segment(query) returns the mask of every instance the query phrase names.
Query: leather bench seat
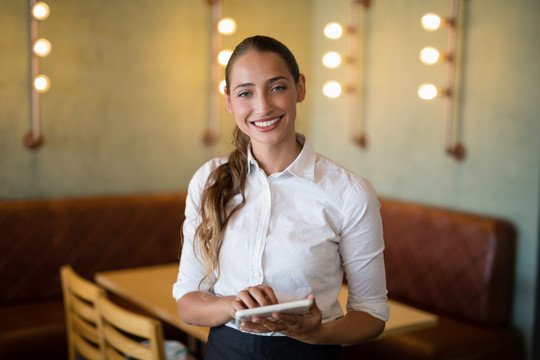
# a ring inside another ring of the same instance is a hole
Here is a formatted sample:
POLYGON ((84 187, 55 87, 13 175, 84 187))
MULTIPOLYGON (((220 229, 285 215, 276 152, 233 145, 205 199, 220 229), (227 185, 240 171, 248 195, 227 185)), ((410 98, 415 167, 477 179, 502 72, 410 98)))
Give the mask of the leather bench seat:
POLYGON ((0 202, 0 303, 0 360, 48 359, 67 359, 67 339, 59 268, 65 264, 72 265, 81 276, 91 280, 96 272, 125 268, 160 264, 178 261, 180 252, 180 229, 184 218, 185 193, 114 196, 83 198, 0 202))
POLYGON ((0 307, 0 349, 1 359, 67 359, 67 344, 63 300, 55 300, 18 304, 0 307))
POLYGON ((418 360, 485 359, 502 360, 521 359, 520 351, 521 346, 517 332, 506 327, 491 327, 481 326, 460 321, 447 317, 441 316, 436 326, 419 330, 415 330, 380 338, 375 341, 348 347, 344 347, 344 359, 368 359, 389 360, 393 359, 410 360, 418 360))
POLYGON ((515 246, 515 230, 512 224, 502 219, 387 199, 381 199, 381 212, 386 249, 384 254, 389 298, 438 315, 440 320, 435 326, 382 337, 372 342, 345 348, 345 359, 357 359, 361 358, 385 360, 422 359, 476 359, 494 360, 520 359, 522 346, 519 335, 510 325, 512 305, 515 246))
MULTIPOLYGON (((515 244, 515 230, 511 224, 501 219, 381 198, 381 213, 384 229, 387 284, 390 298, 439 315, 439 323, 433 327, 386 336, 364 344, 344 348, 344 359, 519 359, 521 346, 519 337, 510 324, 512 308, 515 244)), ((97 198, 8 202, 0 203, 0 310, 0 359, 65 359, 67 350, 59 270, 61 265, 70 264, 85 278, 92 279, 95 272, 178 261, 180 253, 180 235, 186 192, 176 194, 115 196, 97 198)))

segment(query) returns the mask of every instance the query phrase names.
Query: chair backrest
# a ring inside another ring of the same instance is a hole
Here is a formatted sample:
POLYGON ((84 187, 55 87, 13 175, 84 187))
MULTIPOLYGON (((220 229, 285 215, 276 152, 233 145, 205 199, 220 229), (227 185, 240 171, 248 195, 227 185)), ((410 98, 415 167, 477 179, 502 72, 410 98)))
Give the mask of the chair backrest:
POLYGON ((74 360, 79 354, 90 360, 98 360, 103 359, 103 348, 101 344, 98 327, 98 315, 96 305, 97 299, 106 295, 106 291, 92 282, 81 277, 68 265, 63 265, 60 270, 61 274, 67 329, 69 359, 74 360))
POLYGON ((165 359, 164 348, 164 341, 162 325, 158 320, 129 311, 117 305, 109 300, 105 297, 100 297, 97 302, 98 314, 99 312, 98 321, 101 339, 105 350, 106 358, 114 360, 125 360, 127 356, 138 359, 145 360, 161 360, 165 359), (146 344, 142 344, 142 340, 145 340, 146 344))

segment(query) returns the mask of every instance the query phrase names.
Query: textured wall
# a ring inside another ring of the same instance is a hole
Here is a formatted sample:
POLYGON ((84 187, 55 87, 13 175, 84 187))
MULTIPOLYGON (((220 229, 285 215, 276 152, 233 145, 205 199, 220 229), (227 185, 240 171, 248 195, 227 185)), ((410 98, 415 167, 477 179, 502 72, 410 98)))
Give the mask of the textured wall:
MULTIPOLYGON (((210 148, 200 142, 208 119, 210 9, 204 0, 162 0, 156 1, 100 0, 84 1, 48 0, 52 15, 40 25, 41 36, 48 38, 53 46, 51 54, 41 61, 41 70, 51 78, 51 91, 42 95, 42 128, 46 144, 33 153, 22 146, 22 136, 29 130, 28 1, 0 0, 0 58, 0 199, 165 191, 185 188, 194 171, 206 160, 229 149, 234 122, 223 106, 222 132, 218 142, 210 148)), ((237 18, 238 33, 224 39, 224 46, 231 48, 245 37, 258 33, 271 35, 283 40, 293 49, 305 71, 309 72, 310 42, 305 29, 311 29, 311 1, 297 0, 287 6, 288 11, 281 11, 289 1, 281 0, 266 3, 243 0, 224 1, 223 14, 237 18)))
POLYGON ((346 50, 346 40, 330 41, 320 35, 325 23, 336 20, 347 22, 349 1, 328 2, 321 0, 316 2, 313 24, 314 43, 313 48, 313 85, 311 97, 312 112, 311 135, 318 150, 371 180, 381 195, 502 217, 511 220, 519 230, 514 315, 514 322, 530 344, 534 318, 536 275, 538 256, 539 180, 540 168, 540 107, 538 100, 540 72, 538 40, 540 36, 540 2, 533 0, 506 1, 502 0, 473 0, 461 2, 466 14, 461 25, 466 29, 461 40, 463 46, 460 83, 462 103, 459 114, 463 120, 462 134, 468 153, 464 162, 458 163, 443 152, 443 134, 444 100, 422 101, 416 95, 417 86, 425 81, 445 84, 446 66, 442 64, 429 67, 419 62, 418 55, 421 48, 428 45, 446 49, 447 31, 442 29, 435 33, 428 33, 421 28, 419 20, 425 12, 435 12, 447 17, 450 9, 450 0, 376 0, 368 12, 361 15, 361 31, 366 59, 359 67, 361 75, 365 64, 366 88, 365 101, 359 106, 365 114, 370 142, 369 148, 364 151, 347 141, 347 98, 328 100, 321 95, 322 84, 331 78, 345 80, 344 69, 328 70, 319 65, 321 54, 330 49, 346 50))

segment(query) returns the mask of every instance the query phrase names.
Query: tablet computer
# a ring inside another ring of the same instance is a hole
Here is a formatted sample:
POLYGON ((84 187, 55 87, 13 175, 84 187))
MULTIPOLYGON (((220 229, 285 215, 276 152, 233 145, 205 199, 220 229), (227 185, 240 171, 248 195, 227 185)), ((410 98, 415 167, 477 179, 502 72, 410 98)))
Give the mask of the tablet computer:
POLYGON ((235 317, 236 327, 239 328, 240 324, 243 319, 250 320, 252 316, 256 316, 267 317, 271 316, 275 312, 280 312, 288 314, 292 314, 301 315, 306 314, 314 301, 311 299, 304 299, 300 300, 277 304, 248 309, 240 310, 235 313, 235 317))

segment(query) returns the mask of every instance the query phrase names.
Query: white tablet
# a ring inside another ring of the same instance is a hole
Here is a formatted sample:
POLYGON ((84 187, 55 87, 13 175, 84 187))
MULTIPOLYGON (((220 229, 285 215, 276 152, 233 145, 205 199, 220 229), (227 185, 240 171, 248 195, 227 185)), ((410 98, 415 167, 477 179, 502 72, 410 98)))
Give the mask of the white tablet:
POLYGON ((266 317, 270 316, 275 312, 280 312, 288 314, 292 314, 301 315, 307 313, 313 302, 313 299, 305 299, 283 303, 272 305, 248 309, 240 310, 236 312, 235 317, 236 327, 239 328, 242 319, 250 320, 252 316, 259 316, 266 317))

